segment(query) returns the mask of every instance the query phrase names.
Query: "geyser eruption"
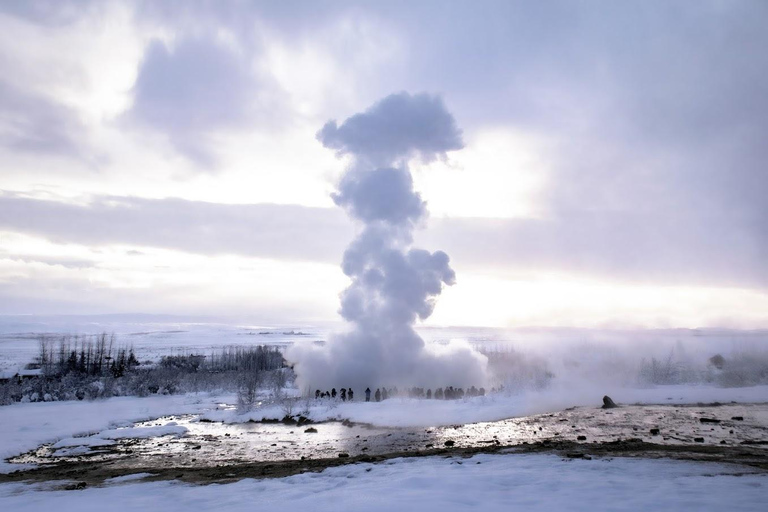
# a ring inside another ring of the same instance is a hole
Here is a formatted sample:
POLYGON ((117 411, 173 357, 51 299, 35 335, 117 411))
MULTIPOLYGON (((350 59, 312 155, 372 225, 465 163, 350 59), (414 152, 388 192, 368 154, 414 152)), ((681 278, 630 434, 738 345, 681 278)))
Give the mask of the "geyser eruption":
POLYGON ((411 95, 405 92, 386 97, 365 112, 352 116, 340 125, 331 120, 318 132, 318 140, 341 155, 352 155, 352 162, 340 180, 333 200, 361 225, 360 233, 344 253, 342 269, 353 282, 341 295, 341 316, 350 323, 350 331, 331 336, 324 346, 295 345, 286 355, 294 365, 301 389, 329 389, 333 387, 352 387, 361 392, 365 387, 394 386, 417 386, 427 388, 485 385, 486 358, 464 342, 428 346, 414 330, 414 323, 430 316, 443 285, 454 285, 455 274, 444 251, 431 252, 412 247, 414 229, 427 215, 426 204, 415 190, 407 162, 414 157, 429 162, 463 147, 461 132, 440 98, 426 94, 411 95))

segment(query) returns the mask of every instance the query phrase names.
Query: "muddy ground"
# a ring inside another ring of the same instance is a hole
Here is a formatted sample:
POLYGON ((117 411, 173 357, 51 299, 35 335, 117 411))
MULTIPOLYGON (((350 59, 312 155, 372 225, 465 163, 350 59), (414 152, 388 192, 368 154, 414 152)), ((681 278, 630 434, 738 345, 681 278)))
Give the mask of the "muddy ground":
POLYGON ((200 421, 196 416, 166 417, 138 425, 163 425, 173 422, 189 429, 185 436, 119 440, 115 445, 84 450, 56 449, 47 445, 9 460, 26 470, 0 476, 0 482, 19 481, 42 482, 61 481, 63 486, 102 485, 107 479, 138 473, 146 473, 145 481, 175 479, 195 483, 222 483, 247 478, 281 477, 350 463, 383 461, 391 458, 439 455, 462 457, 480 453, 522 453, 551 452, 573 459, 596 457, 664 457, 688 460, 735 463, 768 472, 768 404, 731 404, 666 405, 633 405, 610 409, 579 407, 555 413, 490 422, 431 428, 385 428, 346 422, 332 422, 300 426, 268 423, 250 423, 229 425, 200 421))

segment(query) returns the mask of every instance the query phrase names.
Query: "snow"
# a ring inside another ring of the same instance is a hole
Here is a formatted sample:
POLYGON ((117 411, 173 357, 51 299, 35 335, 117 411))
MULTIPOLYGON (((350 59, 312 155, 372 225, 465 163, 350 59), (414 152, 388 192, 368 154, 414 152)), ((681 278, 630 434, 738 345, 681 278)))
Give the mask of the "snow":
POLYGON ((171 435, 176 436, 183 436, 189 430, 172 422, 166 425, 147 427, 132 427, 110 430, 96 434, 100 438, 111 440, 134 438, 147 438, 171 435))
POLYGON ((53 444, 52 448, 56 449, 70 447, 96 447, 114 445, 114 441, 110 439, 105 439, 97 436, 91 436, 71 437, 65 438, 53 444))
MULTIPOLYGON (((132 438, 136 439, 158 437, 170 435, 177 436, 182 436, 188 432, 188 429, 172 422, 162 426, 140 427, 129 427, 106 430, 90 436, 68 437, 60 440, 51 446, 55 449, 73 447, 85 448, 88 447, 98 447, 114 445, 116 440, 132 438)), ((71 450, 66 452, 58 451, 56 455, 87 453, 87 450, 71 450)))
POLYGON ((104 480, 106 484, 120 484, 124 483, 143 479, 149 477, 154 476, 150 473, 142 472, 144 473, 137 473, 115 477, 104 480))
POLYGON ((725 465, 662 460, 623 459, 563 460, 554 455, 480 455, 467 459, 434 457, 414 459, 396 459, 382 464, 357 464, 328 469, 320 473, 307 473, 281 479, 245 480, 230 484, 197 486, 175 482, 133 482, 75 491, 42 491, 34 484, 0 484, 0 509, 21 512, 52 509, 102 512, 106 502, 112 511, 161 510, 168 512, 195 510, 226 510, 231 512, 261 510, 311 510, 315 512, 346 510, 386 511, 397 510, 441 511, 446 512, 466 510, 505 511, 523 510, 527 512, 561 510, 584 511, 628 511, 651 510, 655 512, 689 510, 705 512, 727 510, 764 511, 768 479, 765 473, 745 473, 743 468, 725 465))
MULTIPOLYGON (((768 386, 757 386, 745 388, 722 388, 710 386, 664 386, 646 389, 626 388, 607 389, 603 387, 581 385, 581 387, 557 388, 509 395, 502 393, 459 400, 434 400, 395 398, 380 402, 345 402, 326 400, 309 400, 310 407, 307 416, 314 421, 322 421, 347 419, 352 421, 390 427, 418 427, 441 426, 489 421, 558 411, 573 406, 601 406, 603 394, 608 394, 618 403, 675 404, 687 404, 719 402, 768 402, 768 386)), ((244 413, 233 410, 217 410, 204 413, 201 418, 228 423, 240 423, 265 419, 282 419, 286 414, 286 409, 279 405, 272 404, 244 413)), ((294 414, 305 413, 306 401, 298 401, 292 410, 294 414)))
MULTIPOLYGON (((106 430, 111 439, 117 439, 121 434, 116 428, 130 426, 135 422, 153 419, 165 415, 194 414, 217 408, 222 401, 234 402, 234 397, 202 394, 154 396, 144 398, 130 397, 120 397, 96 401, 75 401, 32 403, 20 403, 0 407, 0 472, 8 472, 20 469, 18 465, 6 463, 5 459, 36 448, 42 444, 62 442, 61 446, 81 446, 87 443, 100 443, 108 438, 100 436, 92 437, 72 437, 96 433, 106 430)), ((135 435, 143 433, 135 429, 127 432, 135 435)), ((170 426, 178 433, 181 427, 170 426)))

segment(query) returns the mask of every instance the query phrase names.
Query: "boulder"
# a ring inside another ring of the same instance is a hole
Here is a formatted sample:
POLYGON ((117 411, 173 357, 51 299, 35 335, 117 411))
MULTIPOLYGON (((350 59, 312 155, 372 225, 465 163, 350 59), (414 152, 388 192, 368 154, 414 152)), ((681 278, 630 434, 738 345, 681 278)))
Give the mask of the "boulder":
POLYGON ((603 403, 602 408, 605 409, 609 409, 619 407, 615 403, 609 396, 605 395, 603 398, 603 403))

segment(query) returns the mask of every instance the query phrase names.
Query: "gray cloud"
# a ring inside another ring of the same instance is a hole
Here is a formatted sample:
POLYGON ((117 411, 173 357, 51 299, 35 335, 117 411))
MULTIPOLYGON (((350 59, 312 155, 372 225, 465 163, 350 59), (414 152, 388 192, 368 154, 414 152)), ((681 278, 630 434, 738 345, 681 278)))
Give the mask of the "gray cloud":
POLYGON ((150 44, 142 62, 134 89, 134 104, 129 116, 140 121, 150 128, 166 132, 176 148, 201 165, 208 167, 214 165, 215 159, 207 137, 212 130, 241 126, 251 117, 256 92, 256 85, 248 70, 248 63, 243 61, 231 50, 212 40, 199 38, 182 40, 171 49, 158 40, 150 44))
POLYGON ((10 150, 31 154, 65 155, 79 158, 81 154, 79 138, 83 136, 84 130, 75 113, 42 97, 23 92, 0 80, 0 145, 10 150))
POLYGON ((352 234, 352 227, 340 212, 329 209, 264 204, 254 205, 228 205, 172 199, 157 200, 136 198, 98 197, 85 206, 6 195, 0 195, 0 229, 37 235, 58 243, 76 243, 95 246, 122 244, 155 247, 204 254, 237 254, 277 259, 314 261, 336 263, 352 234))
MULTIPOLYGON (((763 217, 746 217, 737 212, 728 215, 716 211, 692 221, 682 213, 674 216, 653 212, 616 213, 609 217, 599 212, 579 212, 548 219, 486 219, 432 218, 427 229, 415 232, 417 243, 450 253, 455 264, 466 270, 537 270, 569 272, 613 280, 654 284, 713 285, 768 289, 768 233, 763 228, 763 217)), ((55 242, 100 246, 118 244, 164 248, 202 254, 228 254, 336 264, 353 235, 353 226, 339 210, 288 205, 228 205, 172 199, 160 200, 103 196, 84 206, 6 195, 0 195, 0 229, 40 236, 55 242)))

